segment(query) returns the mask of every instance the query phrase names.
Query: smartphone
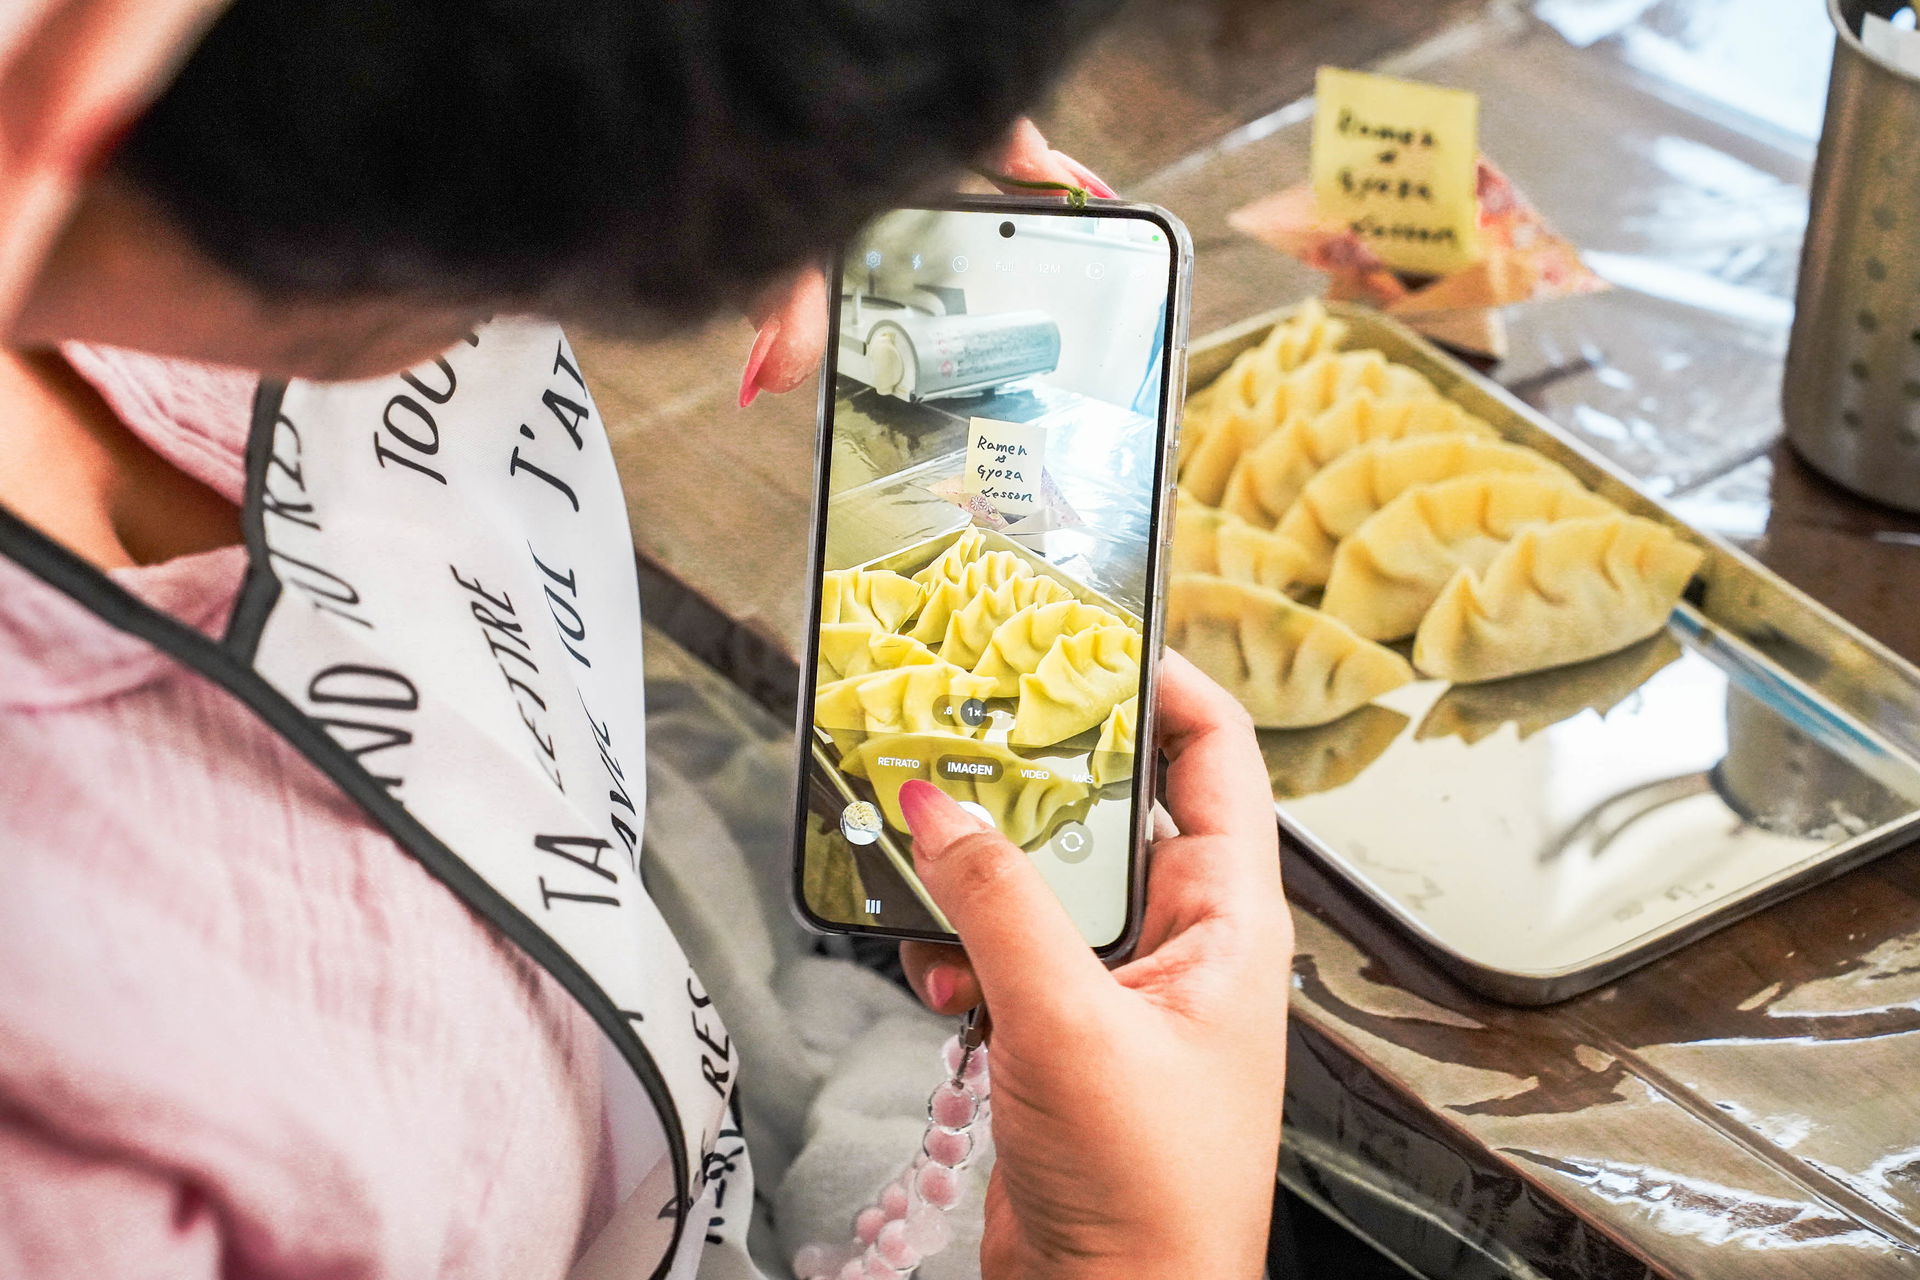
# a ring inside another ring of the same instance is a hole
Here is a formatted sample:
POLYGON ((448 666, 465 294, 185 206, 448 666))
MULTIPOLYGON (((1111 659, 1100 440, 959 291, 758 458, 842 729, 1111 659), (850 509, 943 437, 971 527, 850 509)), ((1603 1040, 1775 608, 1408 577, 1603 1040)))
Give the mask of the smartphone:
POLYGON ((1106 956, 1128 949, 1138 928, 1155 769, 1152 696, 1173 498, 1173 454, 1182 395, 1192 249, 1183 224, 1157 207, 1095 200, 1082 209, 1024 198, 971 198, 885 213, 866 228, 835 263, 821 402, 811 570, 812 605, 798 728, 800 755, 793 890, 801 919, 817 931, 953 941, 951 927, 916 877, 897 792, 910 778, 928 779, 1027 851, 1091 946, 1106 956))

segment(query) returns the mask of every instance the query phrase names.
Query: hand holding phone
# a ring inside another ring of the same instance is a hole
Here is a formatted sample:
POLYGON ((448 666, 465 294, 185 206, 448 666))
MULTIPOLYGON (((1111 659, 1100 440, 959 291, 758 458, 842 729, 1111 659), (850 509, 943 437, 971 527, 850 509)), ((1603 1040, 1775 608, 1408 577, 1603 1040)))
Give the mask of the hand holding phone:
POLYGON ((813 553, 814 607, 803 709, 794 899, 805 922, 820 930, 942 940, 955 936, 906 855, 902 787, 929 782, 1026 851, 1089 945, 1105 956, 1124 952, 1139 925, 1142 844, 1152 801, 1152 710, 1191 251, 1181 225, 1158 208, 1102 202, 1074 211, 1056 202, 994 198, 884 214, 850 246, 833 272, 813 553))
POLYGON ((1263 763, 1245 715, 1232 698, 1178 656, 1169 654, 1159 682, 1161 742, 1169 761, 1165 803, 1179 832, 1154 842, 1144 925, 1135 957, 1110 972, 1097 960, 1027 855, 926 784, 909 784, 905 800, 918 872, 967 949, 909 943, 902 955, 923 995, 933 966, 956 977, 948 1013, 983 995, 993 1015, 994 1134, 998 1157, 989 1186, 983 1276, 1255 1277, 1260 1276, 1279 1144, 1292 929, 1280 884, 1276 829, 1263 763))

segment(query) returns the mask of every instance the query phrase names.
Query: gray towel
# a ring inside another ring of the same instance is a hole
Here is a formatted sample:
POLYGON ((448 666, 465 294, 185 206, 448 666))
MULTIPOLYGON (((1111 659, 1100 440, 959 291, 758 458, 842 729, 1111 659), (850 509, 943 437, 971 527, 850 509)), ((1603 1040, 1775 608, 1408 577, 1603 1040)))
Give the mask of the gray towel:
MULTIPOLYGON (((848 1240, 852 1216, 916 1153, 926 1122, 925 1100, 940 1078, 939 1048, 955 1024, 926 1012, 907 992, 850 960, 821 956, 788 907, 790 796, 794 777, 791 732, 660 634, 647 632, 648 798, 644 862, 647 884, 729 1027, 741 1058, 741 1107, 759 1195, 753 1244, 768 1277, 787 1277, 792 1252, 807 1242, 848 1240)), ((955 1242, 916 1273, 924 1280, 977 1278, 982 1191, 991 1148, 973 1166, 967 1199, 954 1214, 955 1242)))

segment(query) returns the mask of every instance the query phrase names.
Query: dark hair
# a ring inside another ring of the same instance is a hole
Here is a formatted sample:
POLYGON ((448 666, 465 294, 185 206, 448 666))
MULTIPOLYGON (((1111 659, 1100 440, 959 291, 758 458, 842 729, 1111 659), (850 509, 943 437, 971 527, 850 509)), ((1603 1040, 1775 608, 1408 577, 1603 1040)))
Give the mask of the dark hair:
POLYGON ((841 243, 880 207, 905 201, 984 151, 1047 86, 1110 0, 306 0, 236 0, 130 135, 115 164, 215 261, 269 294, 326 297, 387 294, 623 323, 700 314, 841 243))

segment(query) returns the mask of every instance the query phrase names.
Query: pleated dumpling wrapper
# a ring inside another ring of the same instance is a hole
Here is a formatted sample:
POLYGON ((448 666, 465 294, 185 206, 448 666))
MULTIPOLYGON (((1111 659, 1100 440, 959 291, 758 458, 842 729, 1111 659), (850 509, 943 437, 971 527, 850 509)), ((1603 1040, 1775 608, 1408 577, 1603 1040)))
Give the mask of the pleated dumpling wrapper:
POLYGON ((1466 476, 1407 491, 1379 510, 1339 545, 1320 608, 1370 640, 1391 641, 1412 635, 1441 592, 1459 569, 1483 570, 1506 543, 1528 526, 1612 513, 1614 506, 1588 491, 1531 474, 1497 473, 1466 476))
POLYGON ((1126 625, 1122 619, 1107 610, 1072 599, 1029 606, 1009 616, 994 629, 972 670, 976 675, 990 677, 996 681, 995 697, 1018 697, 1020 676, 1036 671, 1042 660, 1061 637, 1102 627, 1126 625))
POLYGON ((909 832, 897 799, 901 785, 912 779, 935 779, 951 798, 980 804, 988 810, 997 829, 1015 844, 1027 846, 1050 835, 1053 828, 1083 809, 1092 789, 1065 774, 1061 761, 1032 761, 1003 746, 986 742, 960 742, 945 736, 906 734, 869 737, 841 761, 844 773, 870 781, 888 824, 901 833, 909 832), (950 774, 939 772, 942 757, 964 754, 969 770, 950 774))
POLYGON ((1236 696, 1259 727, 1300 728, 1327 723, 1412 680, 1413 672, 1400 656, 1359 636, 1342 623, 1277 592, 1202 574, 1176 577, 1169 588, 1166 618, 1167 642, 1236 696))
POLYGON ((1272 327, 1258 345, 1240 353, 1224 373, 1188 401, 1182 427, 1182 443, 1188 447, 1197 446, 1212 424, 1228 411, 1250 412, 1281 378, 1314 357, 1337 350, 1349 329, 1345 321, 1329 316, 1317 299, 1310 299, 1272 327))
POLYGON ((1133 774, 1136 745, 1139 696, 1135 695, 1116 705, 1103 724, 1089 766, 1096 785, 1102 787, 1130 779, 1133 774))
POLYGON ((1347 397, 1311 419, 1294 421, 1266 438, 1241 458, 1230 478, 1221 508, 1260 528, 1275 529, 1317 472, 1351 451, 1364 445, 1432 434, 1469 434, 1497 440, 1497 432, 1487 423, 1453 403, 1431 397, 1391 398, 1363 392, 1347 397))
POLYGON ((965 563, 958 578, 939 579, 926 587, 926 599, 909 634, 929 646, 944 642, 948 623, 954 612, 979 596, 1015 578, 1033 576, 1034 570, 1030 563, 1012 550, 985 553, 965 563))
POLYGON ((1250 409, 1231 408, 1217 419, 1197 444, 1190 444, 1182 451, 1178 473, 1180 484, 1209 506, 1222 506, 1230 476, 1242 458, 1268 436, 1297 420, 1311 419, 1356 392, 1370 392, 1384 399, 1437 400, 1439 395, 1421 373, 1389 362, 1380 352, 1370 350, 1332 353, 1315 357, 1283 377, 1250 409))
POLYGON ((1429 434, 1359 446, 1332 461, 1310 479, 1274 531, 1303 552, 1307 561, 1301 580, 1311 586, 1325 585, 1339 542, 1354 532, 1378 510, 1407 490, 1467 475, 1506 472, 1533 474, 1559 483, 1579 484, 1569 472, 1532 450, 1489 437, 1469 434, 1429 434))
POLYGON ((1288 593, 1308 585, 1310 558, 1289 540, 1273 532, 1259 529, 1204 504, 1183 491, 1177 494, 1172 551, 1173 573, 1207 573, 1288 593))
POLYGON ((886 631, 896 631, 921 604, 925 588, 902 575, 885 570, 843 569, 822 574, 821 624, 866 622, 886 631))
POLYGON ((870 623, 838 623, 823 625, 818 631, 817 679, 822 684, 841 679, 905 666, 933 664, 939 660, 929 648, 909 637, 883 630, 870 623))
POLYGON ((960 580, 967 565, 980 558, 985 552, 985 538, 979 527, 968 526, 940 555, 914 575, 912 580, 930 589, 939 582, 960 580))
POLYGON ((1705 555, 1660 523, 1618 513, 1562 522, 1523 530, 1479 573, 1463 569, 1449 582, 1419 628, 1414 647, 1415 663, 1428 674, 1463 683, 1491 680, 1578 662, 1620 650, 1661 630, 1705 555))
POLYGON ((969 739, 975 734, 953 710, 966 699, 991 697, 993 682, 945 662, 910 666, 843 679, 820 688, 816 693, 815 724, 828 732, 843 752, 862 735, 874 733, 940 733, 969 739))
MULTIPOLYGON (((952 612, 939 655, 945 660, 970 669, 976 666, 999 628, 1018 614, 1038 606, 1075 602, 1071 590, 1051 576, 1036 574, 1012 579, 972 599, 952 612)), ((1013 696, 1011 689, 1001 696, 1013 696)))
POLYGON ((1059 637, 1031 673, 1019 676, 1019 699, 1008 741, 1014 746, 1047 747, 1101 725, 1116 705, 1138 692, 1141 634, 1129 625, 1097 628, 1059 637))

